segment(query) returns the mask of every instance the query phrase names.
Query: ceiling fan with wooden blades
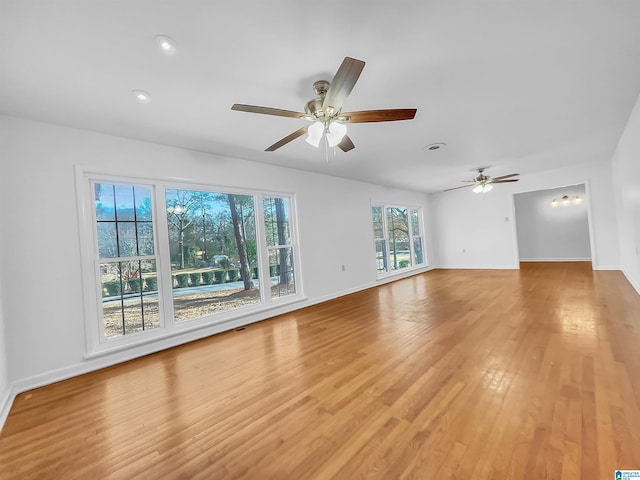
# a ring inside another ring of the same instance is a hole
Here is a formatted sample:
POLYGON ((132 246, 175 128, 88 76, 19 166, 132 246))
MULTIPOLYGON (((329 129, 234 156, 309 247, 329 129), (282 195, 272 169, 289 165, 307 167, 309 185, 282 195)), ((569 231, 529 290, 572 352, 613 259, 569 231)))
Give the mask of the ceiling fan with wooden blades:
POLYGON ((515 179, 511 178, 520 174, 516 173, 510 174, 492 178, 488 175, 484 175, 485 168, 477 168, 478 176, 470 180, 462 181, 469 184, 446 189, 443 191, 449 191, 473 186, 473 193, 486 193, 492 189, 494 184, 516 182, 520 179, 515 179))
POLYGON ((384 109, 349 112, 342 113, 343 103, 351 92, 364 67, 366 62, 349 57, 345 57, 331 82, 324 80, 316 81, 313 85, 314 90, 318 96, 307 103, 304 108, 305 112, 299 112, 274 108, 241 104, 233 104, 232 110, 286 117, 304 119, 312 123, 297 130, 265 149, 265 151, 273 151, 308 133, 307 142, 318 148, 323 135, 330 147, 338 146, 344 153, 356 147, 346 133, 346 123, 382 122, 414 119, 417 109, 384 109))

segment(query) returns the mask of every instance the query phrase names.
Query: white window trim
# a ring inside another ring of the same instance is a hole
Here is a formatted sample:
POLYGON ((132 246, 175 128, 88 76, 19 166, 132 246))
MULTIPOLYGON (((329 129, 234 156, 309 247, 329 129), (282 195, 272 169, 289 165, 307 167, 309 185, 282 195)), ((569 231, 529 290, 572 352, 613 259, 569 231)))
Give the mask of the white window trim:
POLYGON ((82 166, 76 166, 76 191, 78 214, 80 254, 81 258, 85 345, 87 358, 134 347, 177 336, 195 330, 218 325, 249 315, 268 311, 274 308, 304 300, 297 224, 296 198, 294 193, 288 192, 261 191, 249 188, 243 189, 221 185, 211 185, 183 179, 176 180, 153 177, 139 178, 82 166), (260 303, 180 322, 174 321, 173 296, 172 285, 166 280, 172 278, 169 258, 168 226, 166 216, 161 214, 161 206, 166 204, 165 193, 167 188, 229 193, 254 196, 257 250, 262 276, 269 270, 262 203, 263 197, 278 197, 287 198, 289 205, 289 222, 291 242, 294 257, 295 293, 282 297, 271 298, 270 288, 260 288, 260 303), (150 188, 152 193, 152 215, 154 238, 154 256, 120 258, 119 261, 153 258, 156 262, 159 301, 160 327, 128 334, 112 339, 105 339, 102 324, 102 304, 99 264, 113 259, 99 259, 97 253, 97 243, 92 186, 96 182, 139 185, 150 188))

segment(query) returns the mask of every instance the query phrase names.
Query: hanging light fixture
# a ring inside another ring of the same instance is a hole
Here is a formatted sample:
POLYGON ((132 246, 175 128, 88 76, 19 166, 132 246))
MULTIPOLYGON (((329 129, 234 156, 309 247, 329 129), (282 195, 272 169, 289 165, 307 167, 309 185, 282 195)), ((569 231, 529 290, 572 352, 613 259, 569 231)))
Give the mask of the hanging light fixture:
POLYGON ((486 193, 493 189, 493 185, 485 183, 480 183, 471 190, 475 193, 486 193))
POLYGON ((549 202, 550 207, 555 208, 559 207, 561 205, 564 207, 572 204, 576 205, 580 205, 583 203, 583 199, 580 195, 576 195, 570 198, 568 195, 564 195, 558 199, 556 198, 552 199, 550 203, 549 202))
POLYGON ((330 147, 334 147, 338 145, 342 140, 346 134, 347 128, 343 123, 338 122, 334 122, 330 123, 326 135, 327 140, 330 147))
POLYGON ((321 121, 317 121, 310 126, 307 130, 307 135, 306 142, 315 147, 318 148, 321 139, 324 131, 324 126, 321 121))
POLYGON ((308 127, 306 142, 315 147, 318 148, 323 135, 325 134, 329 147, 335 147, 340 143, 346 134, 347 128, 345 124, 335 121, 331 122, 326 125, 321 121, 317 121, 308 127))

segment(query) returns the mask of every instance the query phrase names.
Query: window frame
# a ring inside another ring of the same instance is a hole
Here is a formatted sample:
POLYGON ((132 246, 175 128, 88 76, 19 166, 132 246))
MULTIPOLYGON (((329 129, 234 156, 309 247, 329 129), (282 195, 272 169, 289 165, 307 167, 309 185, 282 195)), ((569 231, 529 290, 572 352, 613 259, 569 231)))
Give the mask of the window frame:
POLYGON ((381 279, 392 276, 400 275, 406 272, 422 269, 428 266, 425 245, 424 220, 423 207, 419 205, 389 203, 372 201, 369 209, 371 219, 374 254, 374 261, 377 261, 377 242, 383 241, 385 246, 385 255, 384 259, 386 270, 381 272, 376 265, 376 278, 381 279), (389 231, 387 210, 393 208, 406 210, 407 218, 409 247, 410 265, 404 268, 392 269, 390 256, 391 246, 389 231), (373 207, 378 207, 382 209, 382 236, 376 236, 373 213, 373 207), (420 238, 422 250, 422 263, 418 264, 415 263, 415 245, 414 243, 416 238, 420 238), (418 235, 414 230, 412 215, 413 210, 417 211, 418 225, 418 235))
POLYGON ((82 278, 82 288, 86 358, 150 343, 162 339, 174 337, 189 331, 218 325, 272 309, 290 303, 298 302, 304 299, 298 236, 295 193, 279 192, 205 184, 201 182, 152 177, 138 177, 106 172, 76 165, 76 186, 82 278), (289 209, 290 246, 293 250, 295 293, 281 297, 271 298, 270 291, 260 284, 260 299, 258 303, 227 311, 214 313, 188 320, 176 321, 173 303, 173 293, 168 224, 165 210, 167 189, 177 189, 253 196, 255 206, 256 246, 260 278, 270 278, 262 272, 268 272, 268 252, 262 207, 263 197, 280 197, 287 198, 289 209), (114 258, 100 258, 98 250, 94 189, 96 183, 143 186, 151 191, 151 214, 153 234, 154 255, 114 258), (152 329, 129 333, 110 339, 105 337, 102 306, 102 286, 100 274, 100 263, 134 261, 140 260, 155 260, 158 292, 159 326, 152 329))

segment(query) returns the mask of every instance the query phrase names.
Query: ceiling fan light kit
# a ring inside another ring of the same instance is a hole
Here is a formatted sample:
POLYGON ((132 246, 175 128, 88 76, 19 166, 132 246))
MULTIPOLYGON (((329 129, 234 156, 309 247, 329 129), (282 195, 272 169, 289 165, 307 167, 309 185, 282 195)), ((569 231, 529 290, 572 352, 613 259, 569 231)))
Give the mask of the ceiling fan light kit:
POLYGON ((475 187, 471 190, 475 193, 486 193, 492 190, 495 184, 504 183, 516 182, 520 179, 511 178, 520 175, 516 173, 505 175, 493 178, 487 175, 484 175, 485 168, 477 168, 478 176, 471 180, 463 181, 470 184, 446 189, 445 192, 462 188, 475 187))
POLYGON ((315 147, 318 148, 321 139, 324 132, 324 125, 318 121, 309 126, 307 130, 307 135, 306 142, 315 147))
POLYGON ((489 184, 479 184, 471 190, 475 193, 486 193, 493 189, 493 185, 489 184))
POLYGON ((324 137, 329 147, 339 147, 344 153, 355 148, 353 143, 346 133, 347 129, 346 123, 361 123, 409 120, 414 118, 417 109, 402 109, 370 110, 342 113, 342 106, 347 97, 351 92, 364 67, 365 62, 346 56, 331 82, 324 80, 316 81, 313 85, 314 90, 318 97, 307 102, 304 109, 305 113, 259 106, 235 104, 231 107, 232 110, 303 119, 314 123, 297 130, 265 149, 265 151, 274 151, 301 136, 307 134, 306 142, 317 148, 324 137))

